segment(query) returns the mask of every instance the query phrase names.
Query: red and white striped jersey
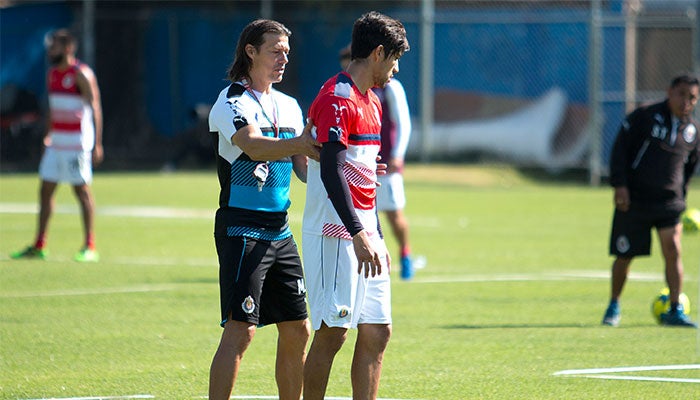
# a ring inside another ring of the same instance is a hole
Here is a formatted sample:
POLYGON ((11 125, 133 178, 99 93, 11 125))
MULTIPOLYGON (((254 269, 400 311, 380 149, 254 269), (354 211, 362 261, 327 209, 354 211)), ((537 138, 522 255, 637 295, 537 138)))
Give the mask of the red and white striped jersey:
POLYGON ((50 112, 50 129, 51 147, 58 150, 80 150, 89 151, 93 149, 95 141, 95 132, 92 108, 81 95, 76 80, 76 76, 79 71, 81 63, 79 62, 63 70, 53 67, 48 70, 48 92, 50 112))
MULTIPOLYGON (((355 211, 365 230, 371 234, 377 231, 376 198, 376 158, 380 149, 381 105, 376 95, 370 89, 364 94, 359 91, 348 74, 343 72, 326 81, 310 108, 309 116, 314 122, 316 139, 321 143, 340 142, 347 147, 346 161, 342 168, 352 199, 355 211)), ((308 233, 350 239, 350 235, 341 221, 329 198, 320 176, 320 163, 309 159, 307 178, 307 193, 303 224, 303 231, 308 233)))

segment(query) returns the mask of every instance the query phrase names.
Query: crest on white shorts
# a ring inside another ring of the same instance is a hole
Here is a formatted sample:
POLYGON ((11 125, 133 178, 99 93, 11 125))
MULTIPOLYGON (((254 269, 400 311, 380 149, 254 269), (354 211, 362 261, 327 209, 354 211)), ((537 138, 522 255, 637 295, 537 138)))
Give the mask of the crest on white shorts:
POLYGON ((351 311, 349 307, 345 306, 339 306, 337 309, 337 315, 338 319, 344 319, 349 317, 351 313, 351 311))
POLYGON ((244 312, 248 314, 251 314, 255 309, 255 303, 252 297, 251 296, 247 296, 244 300, 241 305, 244 312))

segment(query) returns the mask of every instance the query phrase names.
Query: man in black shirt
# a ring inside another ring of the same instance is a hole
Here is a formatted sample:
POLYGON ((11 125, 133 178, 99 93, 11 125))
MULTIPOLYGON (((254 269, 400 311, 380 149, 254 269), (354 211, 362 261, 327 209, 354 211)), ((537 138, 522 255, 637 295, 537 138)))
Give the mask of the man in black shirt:
POLYGON ((650 255, 652 227, 657 230, 665 263, 665 277, 670 290, 670 309, 661 315, 661 323, 665 325, 697 327, 687 316, 679 299, 682 289, 683 267, 681 257, 681 241, 682 225, 679 218, 686 206, 685 200, 689 181, 695 170, 700 152, 696 123, 691 116, 698 100, 700 83, 696 77, 683 74, 673 79, 664 102, 638 108, 626 117, 620 129, 613 148, 610 163, 610 182, 614 189, 615 210, 610 241, 610 254, 617 257, 612 265, 611 298, 603 320, 603 325, 618 326, 620 319, 619 298, 623 289, 633 257, 650 255))

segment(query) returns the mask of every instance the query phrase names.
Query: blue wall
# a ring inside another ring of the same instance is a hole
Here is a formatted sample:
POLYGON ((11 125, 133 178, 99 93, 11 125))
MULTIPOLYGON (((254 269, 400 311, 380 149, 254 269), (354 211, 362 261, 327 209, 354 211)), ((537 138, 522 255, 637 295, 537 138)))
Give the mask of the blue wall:
MULTIPOLYGON (((570 102, 586 105, 588 101, 588 80, 589 14, 587 9, 553 10, 533 7, 522 10, 478 9, 437 11, 436 20, 467 21, 471 23, 437 23, 435 30, 435 88, 466 91, 488 95, 536 98, 555 86, 564 89, 570 102), (564 23, 548 23, 552 20, 568 21, 564 23), (507 24, 488 23, 507 20, 507 24)), ((257 9, 222 10, 164 4, 150 9, 143 34, 141 76, 125 78, 142 80, 145 109, 149 125, 156 134, 172 137, 193 124, 188 111, 198 103, 212 103, 221 89, 227 85, 226 70, 232 59, 238 35, 245 24, 257 17, 257 9)), ((336 11, 320 10, 311 16, 306 8, 275 17, 292 29, 290 61, 284 80, 277 88, 297 97, 305 112, 324 81, 339 70, 337 54, 350 40, 352 23, 364 10, 356 8, 340 15, 336 11)), ((45 69, 43 37, 48 30, 71 25, 75 20, 71 9, 65 2, 0 9, 0 85, 15 83, 41 95, 45 92, 45 69)), ((419 9, 382 10, 404 21, 412 49, 401 59, 398 79, 404 83, 413 115, 419 115, 419 60, 420 52, 419 9)), ((624 35, 620 29, 606 28, 604 35, 604 91, 620 91, 624 82, 624 35)), ((604 105, 604 161, 607 156, 624 111, 622 103, 604 105)), ((619 14, 621 2, 613 1, 608 13, 619 14)), ((118 46, 130 44, 116 41, 114 51, 119 51, 118 46)), ((102 91, 120 89, 103 86, 102 91)))
POLYGON ((238 36, 243 27, 256 16, 251 13, 240 12, 223 18, 215 12, 195 8, 189 9, 178 8, 155 11, 149 18, 149 27, 146 33, 144 51, 146 82, 146 100, 151 121, 158 132, 170 136, 184 129, 189 120, 188 111, 198 103, 213 104, 218 94, 228 83, 225 79, 227 68, 232 60, 238 36), (174 24, 177 37, 172 39, 176 42, 176 54, 171 54, 170 37, 171 24, 174 24), (177 87, 171 86, 171 73, 175 73, 181 78, 176 82, 177 87))
POLYGON ((8 8, 0 8, 0 88, 8 84, 14 84, 22 87, 41 97, 46 93, 46 70, 45 51, 43 45, 45 34, 54 29, 68 27, 73 21, 72 11, 64 3, 16 6, 8 8))

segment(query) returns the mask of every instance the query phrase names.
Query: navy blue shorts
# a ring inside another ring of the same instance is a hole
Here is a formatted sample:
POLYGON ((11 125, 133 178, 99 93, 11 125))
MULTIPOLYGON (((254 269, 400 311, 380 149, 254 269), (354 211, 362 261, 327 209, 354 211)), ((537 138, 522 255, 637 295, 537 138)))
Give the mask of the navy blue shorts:
POLYGON ((278 241, 269 241, 240 237, 217 237, 215 239, 219 262, 219 275, 222 328, 229 319, 261 326, 287 321, 307 319, 306 292, 301 261, 296 244, 292 236, 278 241))
POLYGON ((650 254, 651 250, 651 232, 652 228, 661 229, 676 226, 680 221, 680 216, 681 212, 666 209, 656 210, 633 208, 626 212, 622 212, 616 209, 613 217, 612 230, 610 240, 610 254, 621 257, 630 258, 636 256, 645 256, 650 254))

